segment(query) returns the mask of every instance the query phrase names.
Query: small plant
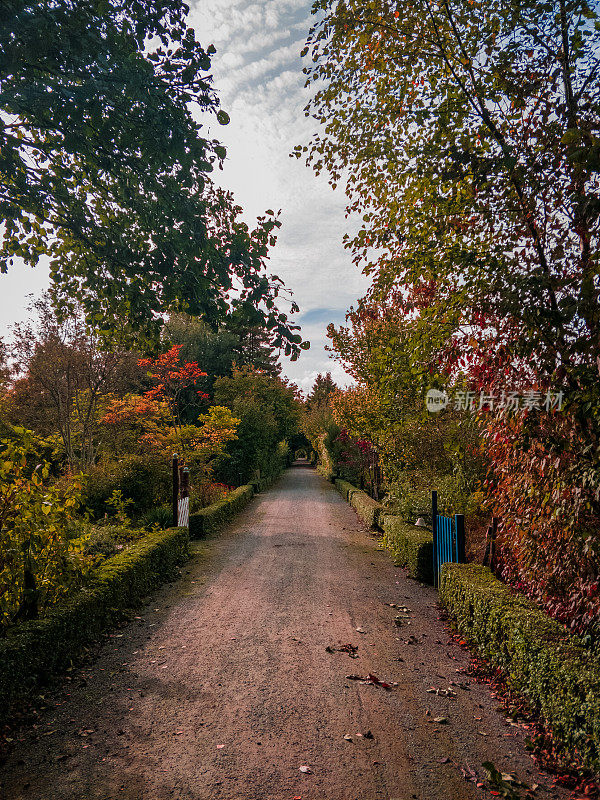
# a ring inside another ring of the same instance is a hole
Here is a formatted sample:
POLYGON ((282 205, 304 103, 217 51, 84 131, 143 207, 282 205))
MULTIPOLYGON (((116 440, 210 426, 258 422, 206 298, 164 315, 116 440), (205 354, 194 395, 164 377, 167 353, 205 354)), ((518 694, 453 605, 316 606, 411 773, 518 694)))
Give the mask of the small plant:
POLYGON ((113 513, 112 515, 119 525, 126 526, 131 525, 131 521, 127 513, 127 508, 133 504, 133 500, 123 497, 122 489, 114 489, 111 496, 106 502, 106 505, 113 509, 113 513))
POLYGON ((5 440, 0 443, 2 454, 0 461, 0 627, 7 627, 17 620, 36 618, 43 607, 53 604, 80 579, 81 571, 79 560, 84 545, 69 538, 68 529, 74 518, 79 504, 81 487, 78 479, 70 476, 68 481, 51 481, 50 466, 46 461, 37 462, 39 455, 33 433, 21 428, 15 428, 20 435, 20 441, 5 440))

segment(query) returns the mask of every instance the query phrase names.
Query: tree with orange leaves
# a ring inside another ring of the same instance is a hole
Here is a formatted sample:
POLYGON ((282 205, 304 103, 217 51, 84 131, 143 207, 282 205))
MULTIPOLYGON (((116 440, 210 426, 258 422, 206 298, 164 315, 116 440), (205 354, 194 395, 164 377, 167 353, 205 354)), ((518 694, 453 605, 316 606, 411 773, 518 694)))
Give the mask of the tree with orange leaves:
MULTIPOLYGON (((184 408, 182 408, 184 395, 190 387, 195 387, 199 379, 208 375, 201 369, 196 361, 180 363, 180 353, 183 345, 174 345, 166 353, 162 354, 155 359, 150 358, 140 359, 137 364, 148 368, 148 375, 157 384, 144 394, 148 399, 165 401, 180 421, 184 408)), ((204 399, 210 398, 205 392, 197 390, 196 395, 204 399)))

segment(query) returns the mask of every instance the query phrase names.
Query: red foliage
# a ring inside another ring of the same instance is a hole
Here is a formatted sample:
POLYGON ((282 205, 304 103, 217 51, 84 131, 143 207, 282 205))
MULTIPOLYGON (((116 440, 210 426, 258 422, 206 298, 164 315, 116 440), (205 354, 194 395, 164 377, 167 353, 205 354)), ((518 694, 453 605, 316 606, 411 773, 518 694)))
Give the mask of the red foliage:
MULTIPOLYGON (((180 365, 179 361, 182 345, 175 345, 169 350, 155 359, 148 358, 137 361, 140 366, 148 367, 150 376, 157 382, 156 386, 145 393, 147 398, 164 400, 170 403, 176 402, 181 392, 185 389, 196 384, 201 377, 206 377, 207 373, 201 370, 197 362, 186 362, 180 365)), ((209 399, 208 395, 200 390, 196 392, 202 399, 209 399)))

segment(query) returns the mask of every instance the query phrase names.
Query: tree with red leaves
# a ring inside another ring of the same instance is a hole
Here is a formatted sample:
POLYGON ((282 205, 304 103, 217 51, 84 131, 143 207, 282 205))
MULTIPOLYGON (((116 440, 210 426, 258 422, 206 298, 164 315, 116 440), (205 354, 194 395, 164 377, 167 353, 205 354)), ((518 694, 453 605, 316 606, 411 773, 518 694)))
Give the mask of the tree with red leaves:
MULTIPOLYGON (((156 384, 153 388, 145 392, 145 396, 154 400, 161 400, 167 402, 179 420, 185 410, 182 401, 185 392, 196 385, 199 379, 207 376, 207 373, 201 370, 197 362, 186 362, 180 365, 180 353, 183 345, 174 345, 168 351, 154 359, 150 358, 140 359, 137 364, 148 368, 148 375, 156 384)), ((208 400, 210 396, 198 389, 195 393, 200 398, 208 400)))

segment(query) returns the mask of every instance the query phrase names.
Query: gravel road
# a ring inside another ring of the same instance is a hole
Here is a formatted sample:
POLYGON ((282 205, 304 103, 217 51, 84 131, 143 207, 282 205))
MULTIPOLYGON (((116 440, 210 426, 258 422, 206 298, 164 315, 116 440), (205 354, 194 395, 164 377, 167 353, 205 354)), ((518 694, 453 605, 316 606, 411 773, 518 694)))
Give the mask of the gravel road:
POLYGON ((468 656, 450 640, 439 617, 435 591, 410 580, 391 561, 330 484, 304 465, 286 471, 274 488, 256 498, 226 531, 194 548, 194 559, 185 567, 182 579, 155 594, 150 604, 103 644, 94 663, 74 671, 52 694, 51 709, 43 713, 36 728, 23 732, 0 772, 0 797, 7 800, 115 800, 294 800, 467 800, 491 795, 463 777, 473 769, 483 780, 486 760, 530 785, 540 783, 534 798, 565 798, 569 794, 552 789, 550 776, 539 773, 523 745, 528 732, 505 721, 487 687, 464 676, 468 656), (371 675, 395 685, 390 689, 346 677, 371 675), (326 651, 349 643, 358 648, 355 659, 342 650, 326 651), (427 689, 451 690, 448 697, 427 689))

